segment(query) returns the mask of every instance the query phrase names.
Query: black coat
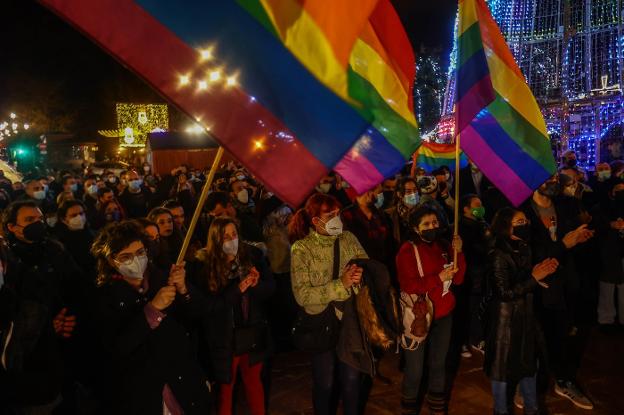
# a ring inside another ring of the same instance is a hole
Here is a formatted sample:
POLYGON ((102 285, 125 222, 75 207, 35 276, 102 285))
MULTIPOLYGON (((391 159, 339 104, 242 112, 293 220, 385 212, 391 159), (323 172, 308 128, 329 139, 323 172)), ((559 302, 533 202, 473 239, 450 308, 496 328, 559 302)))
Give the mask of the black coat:
POLYGON ((234 355, 234 336, 235 326, 248 327, 256 327, 260 330, 267 330, 265 347, 256 351, 249 353, 249 363, 252 365, 263 361, 271 351, 270 339, 266 314, 266 302, 275 290, 275 282, 268 263, 259 249, 247 244, 243 244, 248 254, 251 264, 260 272, 260 279, 257 286, 248 288, 245 294, 249 300, 249 318, 244 324, 240 320, 240 312, 242 295, 238 287, 239 279, 230 280, 228 286, 216 293, 210 292, 205 286, 205 270, 203 266, 203 260, 207 255, 205 250, 198 251, 198 261, 191 265, 194 284, 201 288, 206 298, 205 308, 202 314, 202 333, 200 337, 200 357, 211 379, 221 383, 230 383, 232 379, 231 374, 232 363, 234 355))
POLYGON ((543 341, 533 309, 533 291, 537 288, 538 284, 531 274, 532 268, 530 247, 522 242, 498 240, 495 248, 490 254, 490 265, 488 276, 492 290, 492 300, 490 304, 489 326, 487 331, 484 370, 492 380, 514 382, 526 377, 534 375, 537 371, 538 352, 543 341))
POLYGON ((152 206, 152 193, 144 187, 142 187, 140 192, 136 193, 129 192, 129 189, 125 189, 122 194, 118 197, 119 202, 125 211, 126 217, 131 219, 145 217, 152 206))
POLYGON ((83 278, 91 284, 95 284, 96 266, 96 262, 90 251, 94 238, 92 231, 86 227, 84 229, 75 231, 70 230, 64 223, 59 221, 53 229, 53 231, 58 241, 62 243, 75 262, 81 269, 83 278))
POLYGON ((610 226, 610 222, 615 221, 619 218, 624 219, 624 204, 609 199, 609 201, 601 204, 594 209, 592 213, 593 219, 596 225, 596 238, 599 244, 600 250, 600 281, 615 284, 620 284, 624 283, 624 268, 623 264, 624 254, 624 235, 610 226))
POLYGON ((156 328, 151 330, 144 311, 145 306, 166 283, 166 276, 153 267, 148 268, 149 287, 146 293, 140 293, 123 280, 113 280, 98 289, 97 319, 101 337, 108 354, 102 357, 108 362, 111 391, 112 414, 162 414, 164 385, 168 385, 185 414, 208 414, 209 390, 205 377, 200 368, 192 342, 192 327, 199 315, 201 295, 189 286, 189 298, 185 299, 179 296, 165 312, 166 316, 156 328))
POLYGON ((464 251, 466 260, 466 272, 464 284, 465 289, 475 294, 480 294, 484 293, 483 281, 486 270, 488 253, 491 249, 492 239, 488 224, 484 221, 479 221, 461 216, 459 224, 459 234, 462 238, 464 251))
POLYGON ((531 223, 531 247, 533 263, 536 264, 548 258, 556 258, 559 262, 559 266, 556 272, 548 277, 544 281, 550 288, 540 288, 538 294, 541 299, 541 304, 548 309, 566 310, 572 313, 580 285, 579 276, 577 272, 574 255, 583 249, 582 244, 570 250, 567 249, 562 241, 566 234, 581 225, 579 218, 579 207, 577 202, 571 198, 555 199, 554 203, 557 219, 557 240, 553 241, 548 230, 544 225, 533 208, 530 199, 523 205, 522 209, 531 223))

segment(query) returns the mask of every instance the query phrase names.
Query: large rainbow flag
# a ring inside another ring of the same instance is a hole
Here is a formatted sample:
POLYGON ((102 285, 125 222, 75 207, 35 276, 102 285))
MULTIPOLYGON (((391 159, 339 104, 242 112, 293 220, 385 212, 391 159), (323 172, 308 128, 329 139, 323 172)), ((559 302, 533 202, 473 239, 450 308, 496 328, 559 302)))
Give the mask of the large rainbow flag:
POLYGON ((218 141, 282 199, 295 206, 302 202, 321 177, 334 167, 359 191, 365 191, 402 167, 420 141, 414 116, 411 88, 414 76, 414 57, 401 23, 389 0, 334 0, 327 2, 312 0, 189 0, 182 2, 162 0, 39 0, 67 20, 147 81, 167 99, 207 128, 218 141))
MULTIPOLYGON (((429 173, 441 167, 447 167, 452 171, 454 171, 456 166, 455 157, 455 144, 446 144, 431 142, 425 142, 423 141, 421 145, 413 155, 414 166, 421 167, 429 173)), ((468 167, 468 160, 465 154, 460 151, 460 168, 468 167)))
POLYGON ((484 0, 460 0, 459 7, 458 45, 455 113, 456 129, 460 136, 461 147, 498 189, 516 206, 522 203, 548 178, 555 173, 556 167, 543 117, 536 101, 484 0))

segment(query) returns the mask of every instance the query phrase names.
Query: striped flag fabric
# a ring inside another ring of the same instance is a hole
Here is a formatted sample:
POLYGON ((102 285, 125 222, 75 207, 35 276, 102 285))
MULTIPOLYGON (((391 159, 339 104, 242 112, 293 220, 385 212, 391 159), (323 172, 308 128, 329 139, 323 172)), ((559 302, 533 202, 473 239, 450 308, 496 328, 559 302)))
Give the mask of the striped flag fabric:
MULTIPOLYGON (((447 144, 431 142, 422 142, 421 146, 416 151, 413 156, 414 166, 421 167, 428 173, 429 173, 441 167, 448 167, 450 171, 455 171, 455 144, 447 144)), ((464 153, 465 152, 460 152, 460 168, 468 167, 468 159, 464 153)))
POLYGON ((332 0, 331 4, 309 0, 189 0, 182 2, 158 0, 39 0, 76 27, 148 82, 167 99, 209 130, 219 143, 282 199, 294 206, 300 205, 321 177, 336 166, 358 141, 368 141, 368 150, 345 170, 343 175, 358 183, 356 177, 363 171, 371 171, 370 178, 380 182, 391 163, 406 159, 405 154, 419 144, 419 138, 410 120, 406 108, 411 108, 411 93, 404 93, 413 73, 409 71, 411 46, 405 56, 400 53, 407 39, 389 0, 332 0), (369 84, 357 82, 356 73, 369 84))
POLYGON ((516 206, 520 205, 547 179, 555 173, 556 166, 544 120, 537 103, 513 57, 507 44, 490 12, 485 0, 459 0, 458 48, 456 82, 455 113, 456 130, 459 134, 461 148, 499 190, 516 206))
POLYGON ((413 84, 415 76, 415 60, 412 47, 404 31, 399 18, 389 0, 383 0, 378 3, 363 32, 358 39, 350 56, 348 72, 349 92, 351 97, 363 105, 357 108, 360 114, 371 122, 371 127, 366 132, 334 169, 360 194, 368 190, 403 168, 421 142, 417 122, 414 114, 413 91, 413 84))

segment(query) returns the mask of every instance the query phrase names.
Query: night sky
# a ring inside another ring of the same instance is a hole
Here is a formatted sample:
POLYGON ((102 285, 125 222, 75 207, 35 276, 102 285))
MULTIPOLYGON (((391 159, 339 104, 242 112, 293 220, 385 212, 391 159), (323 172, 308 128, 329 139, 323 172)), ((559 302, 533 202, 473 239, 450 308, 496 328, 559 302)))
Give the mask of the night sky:
MULTIPOLYGON (((114 102, 163 102, 162 98, 141 80, 77 31, 42 6, 31 0, 3 0, 1 33, 0 86, 0 121, 11 111, 23 114, 36 107, 48 113, 62 125, 69 125, 72 131, 85 136, 94 136, 97 130, 115 128, 114 102)), ((442 56, 447 57, 451 46, 453 21, 457 5, 457 0, 393 0, 414 47, 418 53, 421 46, 442 50, 442 56)), ((171 120, 171 128, 181 128, 187 121, 183 115, 174 113, 171 120)))

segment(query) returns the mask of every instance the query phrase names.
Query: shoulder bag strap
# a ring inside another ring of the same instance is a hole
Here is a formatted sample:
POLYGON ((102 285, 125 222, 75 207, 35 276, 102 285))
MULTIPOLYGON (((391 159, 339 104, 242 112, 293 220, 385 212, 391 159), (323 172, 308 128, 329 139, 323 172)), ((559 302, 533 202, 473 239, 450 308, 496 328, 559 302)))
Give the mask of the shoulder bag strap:
POLYGON ((334 243, 333 248, 333 277, 332 279, 334 280, 339 278, 340 266, 340 250, 339 237, 337 237, 334 243))
POLYGON ((417 263, 418 271, 421 278, 425 277, 424 276, 421 259, 416 244, 412 243, 414 250, 415 255, 417 263))

